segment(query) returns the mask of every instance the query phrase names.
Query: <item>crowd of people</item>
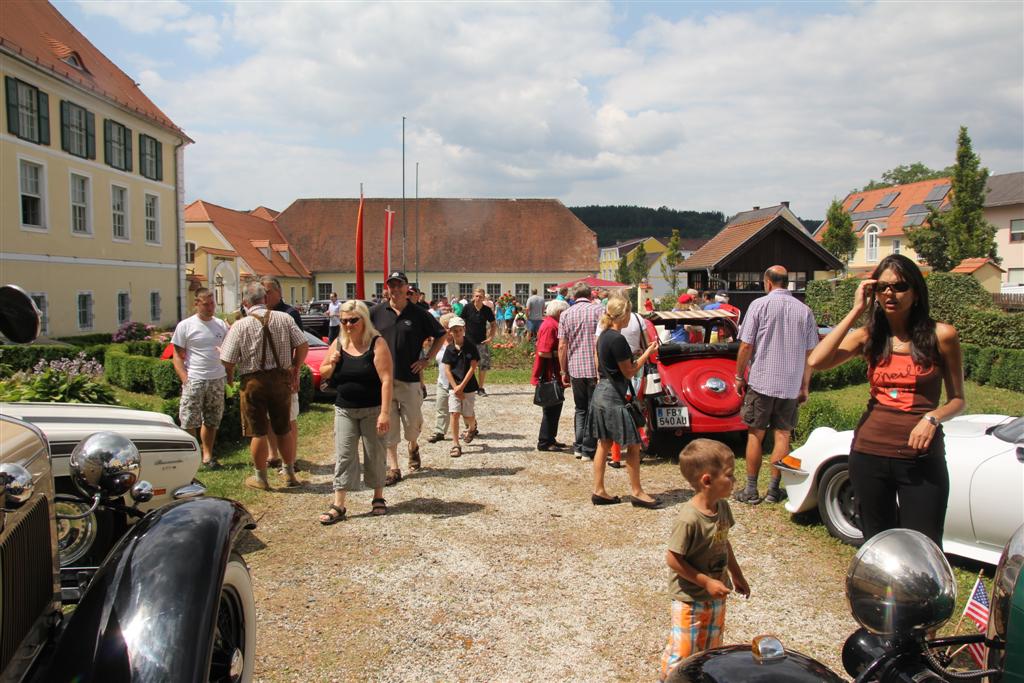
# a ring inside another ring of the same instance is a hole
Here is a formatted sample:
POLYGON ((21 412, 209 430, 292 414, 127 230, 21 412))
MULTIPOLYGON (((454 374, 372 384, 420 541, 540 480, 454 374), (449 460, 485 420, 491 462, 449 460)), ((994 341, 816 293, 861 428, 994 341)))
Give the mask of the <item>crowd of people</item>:
MULTIPOLYGON (((716 440, 694 439, 679 454, 680 472, 694 492, 676 519, 665 553, 671 598, 671 627, 662 658, 662 681, 685 656, 721 644, 728 594, 748 595, 750 590, 727 536, 734 522, 728 499, 749 505, 781 502, 786 497, 776 465, 788 453, 800 406, 809 396, 811 374, 858 357, 867 359, 870 390, 867 407, 854 436, 848 469, 865 538, 898 526, 920 531, 941 546, 949 488, 941 424, 964 409, 962 358, 956 329, 930 318, 926 281, 915 263, 902 255, 887 256, 860 285, 849 313, 820 341, 814 315, 789 289, 786 267, 774 266, 764 271, 762 296, 748 305, 739 327, 735 385, 742 398, 741 418, 747 427, 744 485, 737 489, 732 450, 716 440), (757 492, 764 440, 772 430, 771 475, 765 496, 757 492)), ((574 452, 577 458, 592 460, 591 503, 599 507, 623 502, 605 488, 605 469, 625 461, 632 506, 657 510, 661 502, 643 489, 639 470, 643 422, 635 407, 643 369, 662 342, 650 321, 633 312, 629 301, 620 295, 595 292, 584 282, 546 302, 535 290, 524 306, 495 307, 481 288, 468 301, 426 303, 400 270, 388 275, 384 300, 371 306, 330 296, 330 348, 319 370, 335 389, 335 468, 332 500, 318 521, 327 526, 346 519, 348 491, 372 488, 371 515, 387 514, 384 489, 402 480, 397 448, 405 441, 409 471, 423 467, 418 443, 423 427, 423 370, 432 362, 438 366, 433 430, 426 441, 452 440, 449 456, 455 458, 480 435, 475 401, 484 395, 491 346, 497 335, 513 333, 518 315, 536 350, 531 383, 571 389, 574 408, 572 444, 557 440, 563 400, 543 401, 536 450, 574 452)), ((172 339, 174 366, 182 382, 180 422, 200 439, 205 467, 218 467, 211 448, 222 416, 225 384, 239 379, 243 433, 249 437, 254 470, 244 485, 268 491, 268 463, 278 457, 283 486, 299 486, 295 473, 298 370, 309 350, 296 312, 281 301, 279 285, 271 278, 245 286, 242 315, 231 327, 214 316, 213 293, 203 288, 194 293, 195 315, 179 323, 172 339)), ((679 294, 676 309, 722 307, 739 321, 742 312, 729 304, 727 292, 679 294)), ((681 324, 681 343, 722 341, 697 339, 681 324)))

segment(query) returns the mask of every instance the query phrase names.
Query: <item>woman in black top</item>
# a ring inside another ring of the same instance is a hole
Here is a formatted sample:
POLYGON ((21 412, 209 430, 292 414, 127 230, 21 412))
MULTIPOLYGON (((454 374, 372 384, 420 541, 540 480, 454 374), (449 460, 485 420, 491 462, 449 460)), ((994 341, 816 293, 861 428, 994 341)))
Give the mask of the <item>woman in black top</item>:
POLYGON ((359 487, 360 475, 358 447, 362 441, 364 454, 362 473, 366 486, 374 489, 371 515, 384 515, 387 509, 383 493, 386 474, 386 450, 383 438, 389 431, 392 390, 392 359, 388 346, 371 323, 367 307, 360 301, 349 300, 342 305, 340 311, 340 336, 332 342, 327 355, 320 368, 321 376, 328 377, 337 390, 335 405, 335 440, 336 460, 333 501, 329 509, 318 517, 321 524, 328 525, 342 521, 346 514, 345 502, 347 490, 359 487))
POLYGON ((643 490, 639 478, 640 446, 639 433, 626 407, 625 394, 633 392, 629 380, 640 370, 658 343, 653 341, 635 361, 628 343, 619 331, 629 324, 631 308, 627 299, 613 296, 609 301, 599 327, 605 328, 597 340, 597 360, 599 380, 588 410, 585 428, 598 443, 593 463, 593 483, 592 504, 599 505, 619 503, 621 499, 608 495, 604 483, 606 461, 614 441, 626 448, 626 463, 632 497, 631 504, 637 507, 656 508, 659 502, 643 490))

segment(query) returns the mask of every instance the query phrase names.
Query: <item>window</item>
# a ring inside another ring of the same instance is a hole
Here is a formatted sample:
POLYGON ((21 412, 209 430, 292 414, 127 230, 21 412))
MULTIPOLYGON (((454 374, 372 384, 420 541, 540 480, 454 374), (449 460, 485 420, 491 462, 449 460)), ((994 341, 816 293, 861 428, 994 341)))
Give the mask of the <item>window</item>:
POLYGON ((789 288, 793 291, 804 291, 806 287, 806 272, 788 272, 787 275, 789 282, 789 288))
POLYGON ((486 283, 486 291, 489 299, 496 301, 501 295, 501 283, 486 283))
POLYGON ((460 300, 464 298, 468 300, 472 298, 474 286, 473 283, 459 283, 459 296, 460 300))
POLYGON ((1024 241, 1024 219, 1014 219, 1010 221, 1010 242, 1017 242, 1024 241))
POLYGON ((112 226, 113 238, 116 240, 128 240, 130 236, 127 215, 127 208, 128 204, 127 197, 128 193, 127 188, 113 185, 111 191, 112 226))
POLYGON ((383 299, 384 283, 379 282, 375 284, 375 297, 378 299, 383 299))
POLYGON ((131 316, 130 303, 130 298, 128 292, 122 291, 117 292, 117 323, 120 325, 130 320, 131 316))
POLYGON ((195 242, 185 241, 185 262, 188 264, 195 264, 196 243, 195 242))
POLYGON ((32 292, 30 295, 33 301, 40 312, 40 334, 48 334, 48 307, 47 294, 44 292, 32 292))
POLYGON ((45 228, 44 200, 45 192, 45 176, 43 167, 38 164, 21 159, 19 164, 20 174, 21 214, 21 226, 35 228, 45 228))
POLYGON ((77 308, 78 328, 81 330, 87 330, 92 328, 93 324, 93 298, 91 292, 79 292, 77 295, 77 308))
POLYGON ((892 242, 892 254, 901 254, 901 240, 895 238, 892 242))
POLYGON ((520 305, 525 305, 526 302, 530 294, 530 287, 529 283, 515 283, 515 296, 520 305))
POLYGON ((431 283, 431 301, 438 301, 443 298, 447 298, 447 283, 431 283))
POLYGON ((43 145, 50 145, 49 125, 49 108, 48 95, 29 84, 11 77, 5 77, 8 131, 19 138, 43 145))
POLYGON ((306 287, 302 285, 301 290, 301 297, 300 302, 304 303, 306 300, 306 287))
POLYGON ((147 135, 139 134, 139 156, 140 166, 139 171, 145 177, 154 180, 160 181, 163 179, 162 174, 162 143, 147 135))
POLYGON ((346 300, 354 300, 356 297, 356 283, 352 282, 345 283, 345 296, 346 300))
POLYGON ((1008 268, 1007 283, 1010 284, 1024 285, 1024 268, 1008 268))
POLYGON ((865 240, 866 261, 873 262, 878 260, 879 232, 879 227, 875 225, 871 225, 866 229, 865 240))
POLYGON ((95 116, 84 108, 67 101, 61 101, 61 142, 63 150, 75 156, 91 159, 95 159, 95 116))
MULTIPOLYGON (((324 300, 328 299, 333 289, 333 283, 327 282, 317 282, 317 299, 324 300)), ((354 289, 354 283, 353 285, 353 291, 354 289)))
POLYGON ((295 298, 296 288, 292 285, 290 288, 290 304, 294 305, 295 303, 295 298))
POLYGON ((150 321, 155 323, 160 321, 161 317, 161 295, 159 291, 150 291, 150 321))
POLYGON ((557 285, 557 283, 543 283, 543 297, 545 301, 553 300, 556 296, 558 292, 553 291, 557 285))
POLYGON ((113 120, 105 119, 104 124, 104 160, 106 164, 120 170, 132 171, 132 134, 131 130, 113 120))
POLYGON ((156 195, 148 194, 144 194, 145 212, 145 242, 152 244, 160 244, 159 206, 159 199, 156 195))
POLYGON ((731 272, 727 274, 727 289, 731 291, 759 291, 763 289, 763 274, 758 272, 731 272))
POLYGON ((71 212, 71 230, 74 235, 90 235, 92 231, 89 207, 90 193, 89 178, 73 173, 70 176, 71 212))

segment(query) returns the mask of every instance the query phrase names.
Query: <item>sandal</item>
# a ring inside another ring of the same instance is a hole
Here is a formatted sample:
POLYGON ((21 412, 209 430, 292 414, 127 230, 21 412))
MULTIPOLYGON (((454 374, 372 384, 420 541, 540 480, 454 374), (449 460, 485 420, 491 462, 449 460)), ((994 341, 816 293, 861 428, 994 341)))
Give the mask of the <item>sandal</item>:
POLYGON ((449 454, 450 458, 456 458, 461 457, 462 451, 460 446, 456 445, 451 448, 449 454))
POLYGON ((328 510, 320 515, 320 523, 325 526, 332 525, 344 520, 346 517, 346 508, 337 506, 332 504, 328 510))
POLYGON ((400 469, 389 469, 384 482, 385 486, 392 486, 396 484, 402 480, 402 474, 400 469))
POLYGON ((420 455, 420 449, 418 445, 414 448, 410 448, 408 454, 408 462, 410 471, 416 471, 421 469, 422 465, 420 455))
POLYGON ((469 430, 464 434, 463 439, 467 444, 472 442, 474 438, 478 435, 478 429, 474 427, 474 428, 469 430))
POLYGON ((372 501, 372 506, 370 514, 373 516, 382 516, 387 514, 387 507, 385 499, 381 498, 374 498, 372 501))

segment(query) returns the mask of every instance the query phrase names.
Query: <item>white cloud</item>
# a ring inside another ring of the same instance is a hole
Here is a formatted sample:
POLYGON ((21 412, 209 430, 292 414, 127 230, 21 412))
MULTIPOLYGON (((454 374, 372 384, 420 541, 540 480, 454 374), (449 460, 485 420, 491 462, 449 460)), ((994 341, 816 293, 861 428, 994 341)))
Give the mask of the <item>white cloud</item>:
MULTIPOLYGON (((672 22, 651 16, 626 38, 617 36, 616 15, 607 4, 321 3, 239 3, 230 7, 221 25, 167 5, 163 25, 188 22, 193 42, 211 34, 232 45, 233 62, 176 76, 167 70, 142 76, 147 93, 198 141, 188 152, 188 195, 234 206, 283 205, 300 196, 352 196, 362 179, 374 197, 401 194, 400 117, 407 115, 407 191, 411 197, 413 163, 420 160, 422 196, 555 196, 572 203, 636 203, 727 212, 789 199, 800 215, 822 218, 828 201, 896 165, 919 161, 938 168, 952 163, 957 126, 967 125, 984 163, 998 173, 1024 168, 1024 42, 1019 31, 1024 11, 1017 3, 839 5, 828 16, 755 8, 672 22)), ((148 19, 134 18, 138 30, 152 30, 148 19)))
POLYGON ((79 7, 87 14, 110 18, 133 33, 152 34, 163 32, 184 34, 184 42, 196 53, 205 57, 212 57, 220 52, 220 37, 216 19, 212 16, 193 12, 189 6, 178 0, 121 0, 115 1, 78 0, 79 7))

